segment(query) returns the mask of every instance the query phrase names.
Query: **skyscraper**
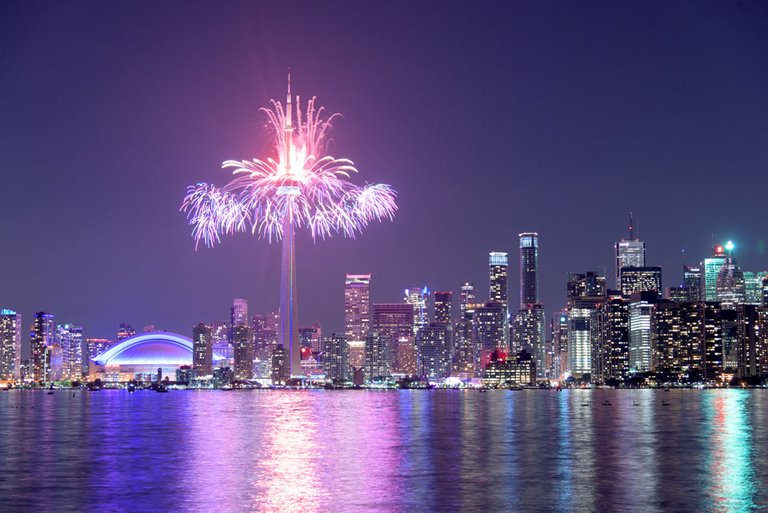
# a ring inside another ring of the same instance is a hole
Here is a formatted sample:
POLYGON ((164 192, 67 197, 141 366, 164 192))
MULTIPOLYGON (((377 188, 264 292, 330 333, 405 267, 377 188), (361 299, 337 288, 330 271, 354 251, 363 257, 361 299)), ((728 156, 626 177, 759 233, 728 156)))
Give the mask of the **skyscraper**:
POLYGON ((357 369, 363 367, 365 360, 365 344, 370 328, 370 274, 347 274, 345 284, 345 336, 349 349, 349 364, 357 369))
POLYGON ((235 298, 233 301, 233 325, 236 326, 242 324, 249 325, 248 308, 248 303, 247 299, 241 298, 235 298))
POLYGON ((10 309, 0 309, 0 380, 12 380, 20 376, 21 366, 21 315, 10 309))
POLYGON ((65 380, 78 381, 82 379, 83 373, 83 337, 82 328, 71 324, 56 325, 56 332, 57 344, 61 352, 61 367, 60 378, 65 380))
POLYGON ((32 379, 35 381, 46 381, 51 379, 50 371, 51 355, 51 350, 54 344, 55 336, 54 315, 43 312, 35 313, 32 327, 30 335, 30 355, 32 370, 32 379))
POLYGON ((717 278, 720 271, 725 263, 726 258, 725 249, 722 245, 717 245, 714 249, 711 257, 705 258, 704 263, 704 301, 717 301, 717 278))
POLYGON ((213 371, 213 333, 212 328, 204 323, 199 323, 193 327, 192 333, 193 351, 193 369, 195 377, 199 377, 212 375, 213 371))
POLYGON ((736 305, 745 303, 746 297, 745 279, 743 273, 732 256, 733 244, 729 241, 726 247, 728 254, 719 271, 715 283, 716 300, 721 303, 723 309, 735 309, 736 305))
POLYGON ((630 211, 629 228, 629 238, 621 240, 615 243, 614 250, 615 248, 616 265, 615 272, 617 289, 621 289, 621 269, 627 267, 645 267, 646 255, 646 249, 645 242, 637 238, 635 233, 632 213, 630 211))
POLYGON ((519 234, 520 260, 520 309, 530 308, 528 305, 539 304, 538 258, 538 234, 535 232, 524 232, 519 234))
POLYGON ((515 316, 512 329, 513 337, 511 345, 511 353, 516 354, 522 351, 526 351, 534 359, 536 366, 536 375, 539 379, 547 377, 545 334, 546 326, 545 313, 542 304, 529 304, 527 308, 519 310, 515 316))
POLYGON ((387 344, 387 352, 391 361, 390 370, 393 373, 410 375, 416 373, 416 359, 415 340, 413 330, 414 308, 412 304, 406 303, 373 303, 372 330, 379 338, 379 343, 387 344))
POLYGON ((450 326, 451 322, 452 302, 452 292, 435 292, 434 295, 435 313, 434 320, 436 323, 450 326))
POLYGON ((507 305, 508 295, 508 255, 504 252, 491 252, 489 255, 489 301, 507 305))
POLYGON ((660 294, 662 293, 662 271, 661 267, 625 267, 621 269, 620 279, 621 281, 621 290, 622 294, 627 296, 636 293, 641 292, 654 291, 660 294))
POLYGON ((391 348, 388 337, 380 335, 376 330, 371 330, 366 339, 365 348, 365 373, 368 378, 373 378, 382 377, 390 375, 392 362, 391 353, 391 348))
POLYGON ((451 352, 448 327, 444 324, 430 323, 428 326, 419 331, 416 337, 418 372, 420 376, 423 376, 431 380, 440 380, 449 376, 451 369, 451 352))
POLYGON ((413 305, 413 333, 415 337, 419 330, 427 325, 429 321, 428 317, 430 292, 427 286, 421 287, 413 286, 405 289, 404 294, 404 302, 413 305))
POLYGON ((465 282, 461 287, 460 298, 460 313, 463 319, 465 317, 465 313, 468 305, 476 303, 476 297, 474 284, 469 282, 465 282))
POLYGON ((593 272, 588 272, 584 274, 571 274, 567 283, 568 303, 568 326, 567 330, 568 338, 568 370, 574 375, 578 377, 591 373, 592 367, 592 322, 593 314, 599 305, 606 300, 607 291, 605 281, 605 277, 593 272))
POLYGON ((253 332, 250 326, 241 324, 234 329, 234 342, 233 346, 234 354, 234 372, 236 380, 248 380, 253 378, 254 350, 253 332))
POLYGON ((348 356, 348 345, 343 335, 339 335, 333 333, 329 336, 323 338, 323 367, 328 378, 338 380, 345 380, 350 378, 348 356))
POLYGON ((629 366, 631 370, 639 372, 646 372, 652 370, 652 343, 651 326, 652 304, 644 298, 640 298, 639 296, 629 304, 629 366))

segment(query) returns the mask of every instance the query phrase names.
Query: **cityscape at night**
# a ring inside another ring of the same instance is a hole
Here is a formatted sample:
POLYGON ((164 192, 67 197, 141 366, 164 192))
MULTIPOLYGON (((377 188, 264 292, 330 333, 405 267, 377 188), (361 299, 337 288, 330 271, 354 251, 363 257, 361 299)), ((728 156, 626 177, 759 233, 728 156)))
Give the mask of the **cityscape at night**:
POLYGON ((464 511, 750 512, 768 509, 768 228, 764 209, 768 180, 768 3, 758 0, 660 2, 399 2, 365 5, 345 0, 287 3, 259 0, 136 2, 8 0, 0 4, 0 248, 0 511, 19 511, 464 511))

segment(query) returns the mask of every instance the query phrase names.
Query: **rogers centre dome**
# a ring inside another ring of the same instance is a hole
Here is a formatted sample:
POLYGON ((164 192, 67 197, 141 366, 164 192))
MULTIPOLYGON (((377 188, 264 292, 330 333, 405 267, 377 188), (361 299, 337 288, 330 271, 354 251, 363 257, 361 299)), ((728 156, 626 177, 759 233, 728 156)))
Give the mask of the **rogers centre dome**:
MULTIPOLYGON (((129 374, 156 372, 158 368, 162 368, 164 373, 171 373, 183 365, 193 365, 193 344, 190 338, 178 334, 167 332, 146 332, 124 339, 103 353, 90 360, 98 366, 96 372, 118 373, 122 375, 129 374)), ((213 352, 213 365, 225 358, 213 352)), ((125 379, 132 379, 134 376, 120 376, 125 379)))

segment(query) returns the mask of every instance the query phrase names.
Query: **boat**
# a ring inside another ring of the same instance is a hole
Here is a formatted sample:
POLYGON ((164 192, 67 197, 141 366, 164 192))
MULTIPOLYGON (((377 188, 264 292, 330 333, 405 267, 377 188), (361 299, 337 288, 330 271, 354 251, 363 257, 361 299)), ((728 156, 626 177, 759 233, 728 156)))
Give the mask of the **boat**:
POLYGON ((135 383, 129 383, 127 387, 127 391, 130 392, 135 392, 137 387, 135 383))

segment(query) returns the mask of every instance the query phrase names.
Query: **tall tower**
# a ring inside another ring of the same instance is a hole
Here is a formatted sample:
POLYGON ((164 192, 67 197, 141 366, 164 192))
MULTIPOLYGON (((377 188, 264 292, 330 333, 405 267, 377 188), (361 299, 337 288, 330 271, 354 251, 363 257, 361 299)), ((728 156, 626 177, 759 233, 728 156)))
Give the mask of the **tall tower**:
MULTIPOLYGON (((281 278, 281 292, 279 334, 278 341, 288 352, 288 365, 292 376, 301 375, 300 349, 300 342, 298 334, 297 287, 295 257, 295 231, 294 220, 291 215, 283 215, 281 278)), ((289 167, 292 160, 291 155, 293 151, 292 136, 293 132, 292 121, 292 102, 290 73, 289 71, 284 133, 285 133, 285 158, 281 159, 289 167)), ((301 189, 290 180, 286 180, 284 185, 278 190, 278 195, 300 195, 301 189)), ((286 169, 286 174, 290 174, 290 169, 286 169)))
POLYGON ((192 333, 193 351, 193 369, 196 377, 213 375, 213 332, 211 326, 204 323, 199 323, 193 327, 192 333))
POLYGON ((718 245, 714 248, 712 256, 704 259, 704 300, 711 302, 717 301, 717 278, 726 261, 725 249, 722 245, 718 245))
POLYGON ((36 381, 46 381, 50 379, 50 375, 51 351, 54 344, 55 334, 54 315, 43 312, 36 312, 34 318, 32 328, 30 335, 30 357, 32 368, 32 378, 36 381))
POLYGON ((525 309, 539 303, 538 257, 538 234, 535 232, 524 232, 519 234, 520 260, 520 309, 525 309))
POLYGON ((248 316, 248 303, 247 299, 241 298, 235 298, 233 301, 233 327, 242 324, 249 325, 248 316))
POLYGON ((345 284, 345 338, 348 345, 349 364, 356 368, 364 366, 365 348, 365 343, 370 330, 370 284, 371 274, 347 274, 345 284))
POLYGON ((490 252, 489 257, 489 301, 498 303, 507 304, 508 283, 508 254, 505 252, 490 252))
POLYGON ((469 282, 465 282, 461 287, 460 298, 460 309, 461 317, 464 318, 467 313, 468 305, 476 304, 476 297, 474 284, 469 282))
POLYGON ((11 380, 19 377, 21 364, 21 315, 12 310, 6 309, 0 309, 0 380, 11 380))
POLYGON ((629 238, 621 240, 615 243, 616 271, 615 269, 616 284, 616 288, 620 290, 621 284, 621 269, 625 267, 645 267, 646 255, 646 248, 645 243, 636 237, 633 220, 632 212, 630 212, 629 223, 629 238))
POLYGON ((413 332, 415 336, 422 328, 427 326, 428 322, 429 302, 430 292, 427 286, 422 287, 412 286, 404 290, 404 302, 413 305, 413 311, 414 319, 413 332))
POLYGON ((434 319, 435 323, 443 325, 450 325, 451 321, 452 303, 452 292, 448 291, 449 292, 434 292, 435 300, 435 314, 434 319))

